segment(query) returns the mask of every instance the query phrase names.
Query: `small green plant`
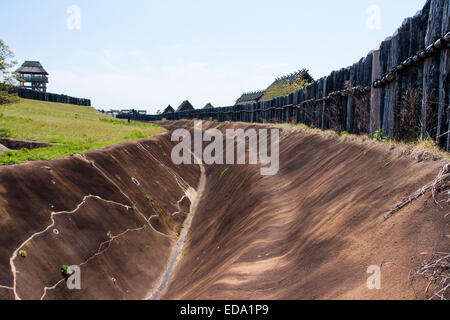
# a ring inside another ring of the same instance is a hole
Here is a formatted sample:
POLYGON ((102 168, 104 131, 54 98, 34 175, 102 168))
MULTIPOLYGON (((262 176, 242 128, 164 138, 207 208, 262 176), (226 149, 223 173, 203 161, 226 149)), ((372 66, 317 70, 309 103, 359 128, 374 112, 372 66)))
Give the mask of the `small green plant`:
POLYGON ((27 256, 27 251, 25 250, 21 250, 19 253, 22 258, 26 258, 27 256))
POLYGON ((221 125, 219 125, 215 128, 219 130, 221 127, 221 125))
POLYGON ((342 133, 341 131, 339 135, 342 136, 349 135, 351 134, 347 131, 342 131, 342 133))
POLYGON ((183 224, 181 224, 180 228, 183 229, 185 228, 185 225, 183 224))
POLYGON ((131 209, 135 209, 133 210, 137 209, 136 203, 135 205, 134 202, 131 206, 131 209))
POLYGON ((227 168, 223 170, 220 175, 222 177, 226 174, 229 169, 230 168, 227 168))
POLYGON ((145 247, 146 250, 149 250, 150 248, 149 244, 148 246, 147 244, 145 247))
POLYGON ((389 137, 384 135, 382 129, 378 129, 373 135, 372 138, 375 140, 382 142, 389 142, 390 140, 390 138, 389 137))
POLYGON ((64 277, 70 276, 72 272, 71 271, 70 267, 67 265, 63 265, 61 268, 61 272, 64 277))

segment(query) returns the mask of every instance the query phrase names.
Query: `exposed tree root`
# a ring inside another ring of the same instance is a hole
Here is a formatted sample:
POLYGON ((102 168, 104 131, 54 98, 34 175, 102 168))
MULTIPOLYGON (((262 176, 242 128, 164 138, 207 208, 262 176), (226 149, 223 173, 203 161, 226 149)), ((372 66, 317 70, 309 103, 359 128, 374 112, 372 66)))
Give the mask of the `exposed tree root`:
POLYGON ((430 259, 426 260, 422 265, 410 271, 409 278, 411 281, 417 278, 423 278, 429 280, 424 293, 430 300, 440 299, 438 300, 447 300, 449 296, 450 278, 450 253, 443 253, 439 252, 431 255, 430 259), (429 292, 432 287, 434 292, 430 293, 429 292))
MULTIPOLYGON (((434 181, 429 183, 407 197, 401 202, 392 210, 383 216, 384 220, 388 220, 390 218, 396 213, 409 204, 418 199, 422 196, 429 192, 431 192, 434 200, 436 204, 440 206, 440 205, 436 199, 436 193, 450 188, 450 162, 442 167, 434 181)), ((450 205, 450 197, 448 202, 450 205)))

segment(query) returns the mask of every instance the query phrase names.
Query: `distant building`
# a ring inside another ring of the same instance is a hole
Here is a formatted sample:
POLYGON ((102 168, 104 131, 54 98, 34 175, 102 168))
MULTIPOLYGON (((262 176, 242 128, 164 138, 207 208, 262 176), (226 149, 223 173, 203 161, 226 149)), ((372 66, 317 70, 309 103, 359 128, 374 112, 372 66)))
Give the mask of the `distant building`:
POLYGON ((48 79, 48 75, 47 71, 43 68, 40 62, 36 61, 25 61, 20 68, 15 71, 19 74, 20 87, 30 89, 36 91, 46 92, 47 88, 48 79))
POLYGON ((242 96, 237 100, 235 105, 243 105, 255 103, 259 102, 264 95, 265 91, 263 90, 261 91, 251 92, 242 94, 242 96))
POLYGON ((167 107, 166 108, 163 112, 163 114, 174 113, 175 111, 171 105, 167 105, 169 106, 167 107))
POLYGON ((214 106, 210 103, 209 103, 206 105, 205 106, 203 109, 214 109, 214 106))
POLYGON ((113 116, 117 116, 120 112, 120 110, 116 109, 111 109, 110 112, 113 116))
POLYGON ((187 99, 186 101, 185 101, 178 107, 177 112, 190 110, 194 110, 195 109, 192 105, 187 99))
POLYGON ((140 115, 147 115, 147 111, 145 110, 139 110, 136 112, 140 115))

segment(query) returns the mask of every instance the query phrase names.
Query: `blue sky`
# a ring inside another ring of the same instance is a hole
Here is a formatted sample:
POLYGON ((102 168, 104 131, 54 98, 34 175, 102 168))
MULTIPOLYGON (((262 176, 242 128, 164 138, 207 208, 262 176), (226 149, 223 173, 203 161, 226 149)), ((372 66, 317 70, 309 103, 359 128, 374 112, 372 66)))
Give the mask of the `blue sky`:
POLYGON ((15 52, 18 61, 39 60, 50 74, 49 92, 91 98, 95 108, 128 108, 145 109, 153 113, 169 104, 176 107, 187 98, 198 109, 209 102, 216 106, 232 105, 242 92, 266 88, 276 77, 307 67, 315 78, 327 75, 332 71, 351 65, 376 47, 378 43, 394 33, 405 18, 413 15, 424 6, 426 0, 349 0, 345 1, 323 0, 308 1, 298 0, 257 1, 249 0, 208 1, 142 0, 117 1, 113 0, 24 0, 18 1, 0 0, 2 9, 0 23, 0 36, 15 52), (73 5, 80 7, 80 29, 70 29, 66 22, 73 16, 66 10, 73 5), (379 8, 374 11, 368 8, 379 8))

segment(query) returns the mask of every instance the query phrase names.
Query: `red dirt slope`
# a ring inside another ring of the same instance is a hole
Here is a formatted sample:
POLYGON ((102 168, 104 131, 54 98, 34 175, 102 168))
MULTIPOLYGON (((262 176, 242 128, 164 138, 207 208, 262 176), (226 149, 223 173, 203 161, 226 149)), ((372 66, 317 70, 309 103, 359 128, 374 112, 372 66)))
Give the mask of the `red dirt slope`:
POLYGON ((149 289, 156 284, 169 257, 172 245, 176 240, 176 229, 170 226, 155 209, 155 203, 168 215, 175 212, 182 212, 171 220, 175 225, 180 225, 189 211, 190 200, 186 196, 188 189, 196 189, 199 178, 198 166, 174 166, 170 160, 171 143, 166 133, 153 138, 133 143, 126 143, 104 150, 87 153, 85 157, 72 157, 50 162, 36 162, 0 168, 0 298, 33 299, 141 299, 149 289), (80 265, 82 277, 82 290, 67 290, 59 268, 64 265, 80 265), (21 256, 21 250, 26 252, 26 258, 21 256))
MULTIPOLYGON (((163 123, 169 132, 134 143, 124 143, 107 149, 49 162, 36 162, 0 168, 0 299, 142 299, 156 296, 168 299, 417 299, 428 298, 435 288, 424 294, 427 281, 419 278, 408 281, 409 270, 423 263, 432 252, 449 252, 450 245, 448 193, 442 191, 436 194, 437 205, 429 192, 385 220, 384 216, 403 199, 435 179, 443 163, 438 161, 415 161, 382 144, 347 141, 314 133, 296 132, 285 126, 280 146, 280 172, 274 176, 260 176, 260 165, 175 166, 169 157, 175 143, 170 141, 170 131, 181 127, 192 129, 193 121, 163 123), (61 265, 80 265, 82 273, 82 290, 67 290, 60 271, 61 265), (371 265, 381 266, 382 290, 368 290, 366 269, 371 265), (186 242, 178 260, 172 253, 187 231, 186 242), (185 220, 190 211, 194 220, 185 220), (173 268, 166 268, 173 261, 173 268)), ((237 123, 221 123, 219 129, 236 128, 260 128, 260 126, 237 123)), ((210 122, 205 127, 214 128, 219 124, 210 122)))
MULTIPOLYGON (((442 208, 436 205, 428 193, 384 222, 383 215, 391 210, 402 199, 434 179, 442 166, 441 162, 419 162, 397 156, 385 146, 353 142, 343 142, 337 138, 324 138, 319 135, 299 133, 284 136, 280 148, 280 172, 275 176, 261 177, 258 166, 217 166, 207 167, 206 191, 202 197, 187 240, 183 257, 164 297, 168 299, 407 299, 424 298, 425 281, 408 281, 409 270, 422 262, 426 256, 420 253, 446 251, 450 248, 449 216, 443 217, 450 211, 446 193, 438 194, 442 208), (366 285, 368 277, 367 268, 372 265, 381 266, 382 290, 369 290, 366 285), (225 168, 229 168, 225 175, 220 175, 225 168)), ((252 126, 240 124, 221 125, 221 130, 239 127, 247 128, 252 126)), ((181 124, 165 124, 170 129, 181 124)), ((208 124, 212 128, 218 124, 208 124)))

